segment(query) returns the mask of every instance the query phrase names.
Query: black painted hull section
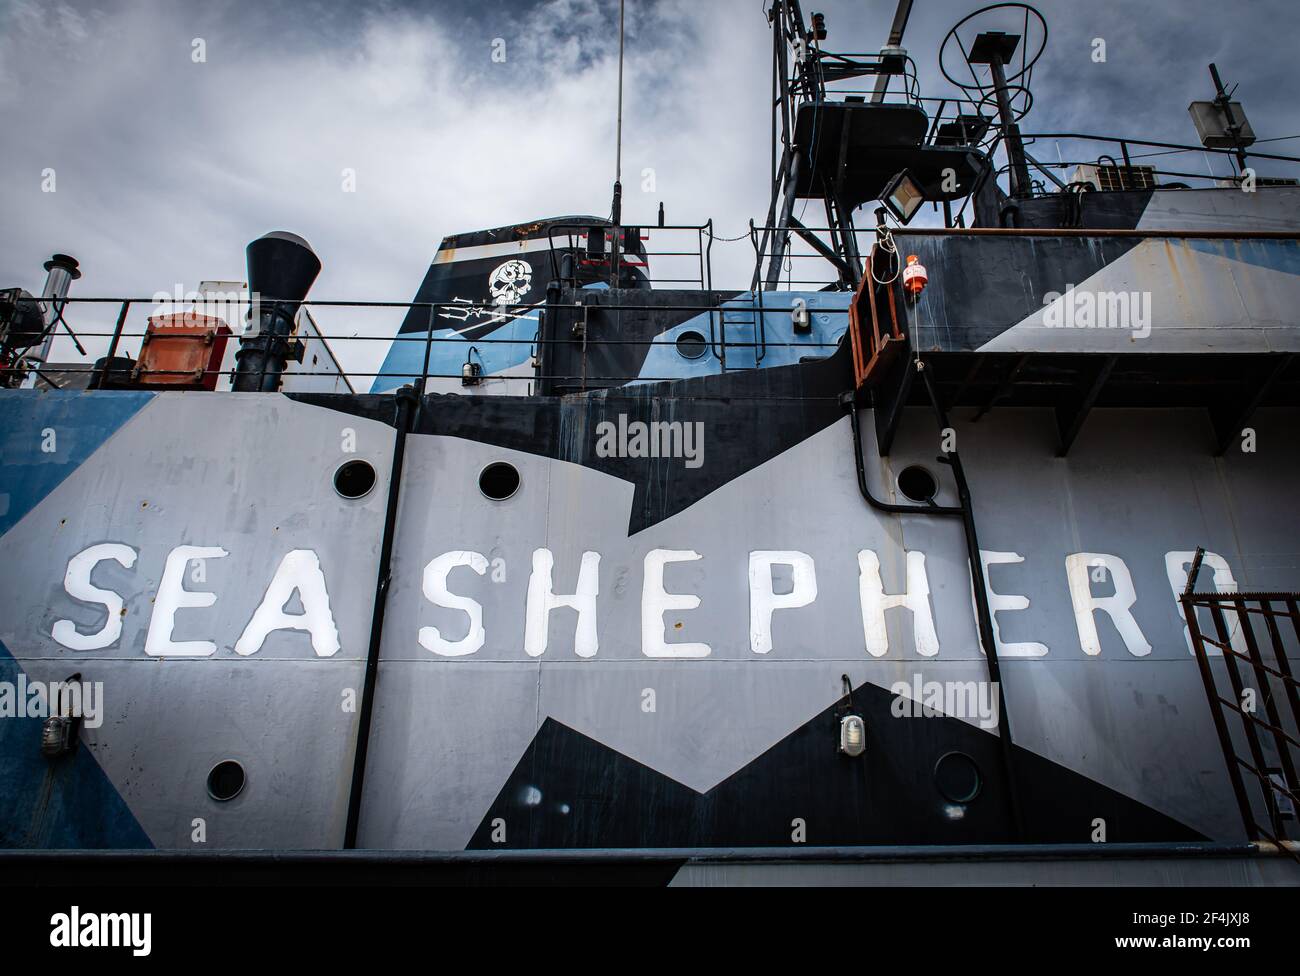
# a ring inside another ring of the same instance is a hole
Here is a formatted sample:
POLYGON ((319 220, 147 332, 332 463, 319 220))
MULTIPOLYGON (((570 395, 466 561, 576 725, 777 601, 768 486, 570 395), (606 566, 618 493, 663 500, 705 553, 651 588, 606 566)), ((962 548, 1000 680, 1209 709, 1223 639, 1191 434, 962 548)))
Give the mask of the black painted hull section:
POLYGON ((942 716, 906 718, 891 715, 892 695, 887 690, 866 684, 853 691, 853 702, 867 722, 867 752, 854 760, 836 752, 840 705, 828 708, 706 794, 699 793, 551 719, 546 720, 473 836, 469 849, 538 848, 780 847, 793 844, 797 820, 807 825, 803 842, 817 846, 1036 843, 1089 843, 1097 820, 1104 820, 1107 843, 1204 841, 1198 832, 1115 791, 1020 748, 1013 749, 1027 836, 1015 837, 999 762, 997 737, 963 721, 942 716), (955 804, 940 792, 933 772, 940 758, 951 752, 963 753, 976 763, 983 781, 979 794, 967 804, 955 804), (511 825, 504 841, 492 839, 497 818, 511 825))

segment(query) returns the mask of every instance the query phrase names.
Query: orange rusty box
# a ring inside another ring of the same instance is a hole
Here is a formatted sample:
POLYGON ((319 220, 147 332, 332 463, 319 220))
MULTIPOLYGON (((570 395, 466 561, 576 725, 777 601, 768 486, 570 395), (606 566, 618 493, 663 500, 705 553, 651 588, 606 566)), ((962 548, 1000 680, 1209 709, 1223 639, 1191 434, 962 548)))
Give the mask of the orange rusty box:
POLYGON ((223 319, 188 312, 150 317, 137 362, 132 372, 133 379, 141 384, 214 391, 228 339, 232 332, 223 319))

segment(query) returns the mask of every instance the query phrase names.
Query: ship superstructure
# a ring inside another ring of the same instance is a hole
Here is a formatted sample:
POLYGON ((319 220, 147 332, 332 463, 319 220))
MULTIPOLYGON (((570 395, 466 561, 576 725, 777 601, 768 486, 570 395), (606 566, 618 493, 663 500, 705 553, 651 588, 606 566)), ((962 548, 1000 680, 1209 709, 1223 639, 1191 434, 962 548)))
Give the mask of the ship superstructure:
POLYGON ((823 17, 774 0, 773 184, 749 282, 716 288, 710 260, 713 226, 623 221, 618 189, 610 217, 559 216, 445 238, 375 376, 347 378, 310 310, 347 304, 308 297, 321 262, 303 237, 276 231, 248 245, 248 282, 230 283, 234 315, 216 309, 217 282, 183 310, 143 317, 141 302, 70 295, 78 263, 55 255, 44 295, 10 293, 5 309, 0 484, 0 677, 25 711, 0 724, 0 848, 196 850, 195 818, 204 821, 204 850, 494 852, 599 864, 637 862, 650 880, 738 877, 826 877, 845 866, 884 877, 909 851, 930 866, 981 856, 1011 879, 1112 865, 1113 877, 1137 881, 1156 860, 1185 879, 1295 879, 1300 559, 1295 429, 1300 413, 1300 188, 1252 169, 1300 161, 1255 151, 1243 111, 1214 73, 1215 99, 1192 108, 1203 145, 1024 131, 1032 74, 1047 27, 1027 4, 995 4, 955 25, 940 55, 956 96, 924 99, 903 40, 911 3, 901 3, 884 48, 865 56, 832 52, 823 17), (1229 185, 1203 185, 1134 160, 1160 148, 1221 154, 1237 167, 1229 185), (47 340, 77 311, 107 323, 81 363, 50 363, 47 340), (1046 165, 1033 155, 1040 139, 1093 145, 1093 156, 1046 165), (827 215, 820 227, 799 218, 809 200, 827 215), (912 223, 926 206, 942 225, 912 223))

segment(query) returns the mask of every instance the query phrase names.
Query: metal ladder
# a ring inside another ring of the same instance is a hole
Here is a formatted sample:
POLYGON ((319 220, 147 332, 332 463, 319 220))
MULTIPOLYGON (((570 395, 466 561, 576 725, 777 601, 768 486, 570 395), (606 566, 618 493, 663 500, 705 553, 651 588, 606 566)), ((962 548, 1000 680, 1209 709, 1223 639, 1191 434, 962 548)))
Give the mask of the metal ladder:
POLYGON ((1287 659, 1300 644, 1300 594, 1276 592, 1196 592, 1195 587, 1205 552, 1198 548, 1180 600, 1230 780, 1247 835, 1251 841, 1266 840, 1300 860, 1296 815, 1300 804, 1300 682, 1287 659), (1203 629, 1199 611, 1208 611, 1213 629, 1203 629), (1235 634, 1229 620, 1237 621, 1235 634))
POLYGON ((762 361, 765 355, 765 327, 762 317, 762 294, 760 290, 749 305, 740 307, 720 305, 717 310, 719 321, 718 339, 713 350, 721 364, 723 373, 756 368, 762 361), (739 338, 728 334, 728 326, 739 331, 739 338))

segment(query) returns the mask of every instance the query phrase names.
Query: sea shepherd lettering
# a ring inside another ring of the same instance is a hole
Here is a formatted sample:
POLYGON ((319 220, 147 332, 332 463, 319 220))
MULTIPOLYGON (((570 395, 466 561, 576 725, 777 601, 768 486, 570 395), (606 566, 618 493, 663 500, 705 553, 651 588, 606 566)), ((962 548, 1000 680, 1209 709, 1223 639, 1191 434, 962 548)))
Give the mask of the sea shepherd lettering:
POLYGON ((131 947, 133 956, 148 956, 151 951, 151 913, 81 913, 78 906, 73 905, 68 913, 57 913, 51 917, 50 945, 54 947, 80 948, 89 947, 131 947))
MULTIPOLYGON (((551 613, 562 609, 576 612, 573 651, 580 658, 594 658, 600 647, 599 616, 612 598, 607 567, 602 598, 602 555, 596 551, 568 554, 561 570, 550 548, 534 548, 525 591, 514 605, 524 611, 522 653, 535 658, 547 652, 551 613)), ((316 656, 328 659, 343 646, 320 559, 314 550, 294 549, 283 556, 258 605, 231 646, 232 631, 221 636, 239 657, 258 654, 276 631, 305 631, 316 656), (302 612, 286 610, 294 599, 302 612)), ((1077 552, 1065 556, 1063 584, 1074 612, 1079 648, 1088 657, 1103 653, 1098 618, 1103 616, 1130 656, 1141 659, 1154 651, 1134 612, 1138 592, 1127 562, 1113 553, 1077 552), (1093 584, 1108 584, 1111 592, 1098 594, 1093 584)), ((857 595, 865 652, 874 659, 891 654, 889 615, 910 614, 913 651, 925 659, 941 653, 924 552, 906 552, 901 588, 887 589, 879 555, 872 549, 857 550, 857 595)), ((680 612, 700 608, 704 596, 683 589, 689 569, 675 564, 709 562, 698 551, 655 548, 642 555, 639 650, 646 658, 700 658, 712 655, 713 646, 701 640, 687 641, 680 612)), ((162 557, 151 552, 152 570, 163 563, 143 641, 144 654, 158 658, 207 657, 218 653, 216 640, 176 640, 177 626, 196 627, 195 614, 218 603, 218 593, 184 585, 195 580, 190 565, 229 557, 221 546, 179 545, 162 557)), ((498 560, 475 550, 450 550, 434 557, 423 568, 419 590, 428 604, 464 614, 458 639, 430 624, 413 629, 420 646, 442 657, 466 657, 485 647, 495 614, 470 594, 474 576, 487 577, 498 560)), ((796 550, 753 550, 732 579, 748 577, 749 649, 757 656, 776 650, 773 623, 775 614, 798 614, 817 603, 819 571, 811 554, 796 550)), ((90 583, 92 571, 109 560, 131 569, 138 551, 122 543, 97 543, 70 558, 63 587, 70 598, 104 607, 98 629, 89 630, 70 619, 57 619, 48 633, 67 650, 82 652, 104 649, 123 639, 124 596, 90 583)), ((1050 653, 1047 644, 1032 640, 1008 641, 996 629, 1011 614, 1031 610, 1031 597, 995 588, 988 568, 1023 563, 1025 557, 1013 551, 980 551, 998 655, 1037 659, 1050 653)), ((1188 654, 1195 653, 1178 602, 1195 552, 1175 549, 1164 554, 1164 570, 1188 654)), ((1227 561, 1208 551, 1202 557, 1219 593, 1238 590, 1227 561)), ((1230 622, 1232 650, 1245 654, 1246 631, 1236 619, 1230 622)), ((733 606, 733 625, 744 627, 745 606, 733 606)), ((843 576, 846 561, 842 558, 832 572, 843 576)), ((842 613, 848 608, 823 606, 823 612, 842 613)), ((636 614, 634 582, 632 606, 619 609, 636 614)), ((138 630, 129 640, 139 646, 138 630)))

